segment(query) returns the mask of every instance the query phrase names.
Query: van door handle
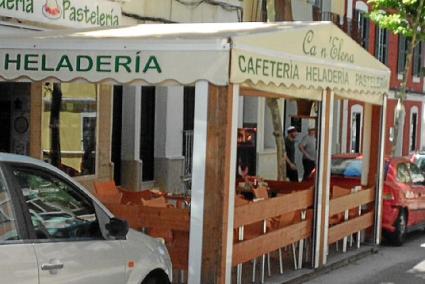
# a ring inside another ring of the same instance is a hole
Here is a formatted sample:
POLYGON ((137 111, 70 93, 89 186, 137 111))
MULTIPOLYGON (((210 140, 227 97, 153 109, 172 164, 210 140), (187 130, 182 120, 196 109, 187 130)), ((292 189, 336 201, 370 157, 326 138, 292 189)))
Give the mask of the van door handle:
POLYGON ((56 270, 63 269, 64 265, 63 263, 49 263, 47 264, 42 264, 41 266, 41 270, 46 271, 56 270))

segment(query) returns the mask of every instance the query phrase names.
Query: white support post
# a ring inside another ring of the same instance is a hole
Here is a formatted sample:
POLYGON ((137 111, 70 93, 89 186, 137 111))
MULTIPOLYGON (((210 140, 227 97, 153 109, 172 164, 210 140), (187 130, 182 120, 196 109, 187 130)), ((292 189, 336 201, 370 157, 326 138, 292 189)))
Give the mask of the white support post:
POLYGON ((239 98, 239 93, 240 89, 238 84, 234 84, 232 93, 233 99, 232 122, 231 131, 231 150, 229 188, 230 188, 229 195, 229 200, 228 217, 227 224, 228 222, 227 237, 226 264, 226 268, 225 283, 231 283, 232 256, 233 254, 233 237, 234 215, 235 194, 234 185, 235 187, 236 167, 237 141, 238 115, 240 109, 239 98))
POLYGON ((363 139, 363 144, 362 142, 363 148, 362 152, 363 156, 363 164, 361 178, 361 185, 366 186, 368 182, 368 177, 370 165, 370 155, 371 157, 370 149, 371 145, 372 123, 372 105, 368 103, 366 103, 364 107, 363 132, 364 130, 363 139))
POLYGON ((327 90, 323 90, 322 97, 320 124, 321 128, 320 133, 319 156, 318 173, 316 185, 316 205, 315 241, 315 250, 314 267, 318 268, 321 264, 326 265, 326 258, 328 250, 328 237, 329 215, 329 192, 328 188, 330 181, 330 174, 331 150, 333 114, 334 97, 334 93, 327 90), (323 254, 322 263, 320 263, 320 255, 322 245, 323 247, 323 254), (325 167, 325 163, 329 166, 326 172, 323 170, 325 167), (329 119, 329 126, 326 126, 327 119, 329 119), (322 229, 324 230, 323 235, 323 239, 321 239, 322 229), (323 144, 325 141, 329 141, 327 145, 323 144), (323 210, 325 210, 323 218, 322 217, 323 210), (325 189, 325 195, 322 194, 325 189), (326 137, 326 129, 328 132, 326 137))
POLYGON ((348 100, 346 99, 344 99, 342 103, 342 121, 341 140, 341 151, 342 153, 346 153, 349 152, 347 148, 347 137, 348 123, 349 123, 348 119, 349 115, 348 106, 348 100))
POLYGON ((379 164, 377 170, 379 174, 377 180, 377 185, 375 199, 376 200, 375 205, 375 242, 378 246, 380 244, 381 236, 381 230, 382 204, 382 200, 384 180, 384 158, 385 152, 384 152, 386 136, 385 134, 386 124, 387 100, 387 95, 385 95, 383 100, 383 104, 381 109, 380 130, 381 128, 380 137, 380 143, 379 164))
POLYGON ((141 110, 141 86, 137 87, 128 85, 123 85, 122 120, 122 139, 121 159, 131 161, 140 159, 140 132, 141 110))
POLYGON ((189 250, 189 263, 188 284, 197 284, 201 282, 202 247, 203 233, 204 205, 205 183, 206 156, 208 100, 209 95, 208 88, 208 82, 204 81, 200 81, 195 84, 195 97, 196 95, 195 105, 193 155, 192 186, 190 231, 189 250))

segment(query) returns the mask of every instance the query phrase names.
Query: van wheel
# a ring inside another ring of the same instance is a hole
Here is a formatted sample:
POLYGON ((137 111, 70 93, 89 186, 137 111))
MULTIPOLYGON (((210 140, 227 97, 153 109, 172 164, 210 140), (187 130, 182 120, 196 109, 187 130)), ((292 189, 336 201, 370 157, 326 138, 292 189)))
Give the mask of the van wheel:
POLYGON ((407 224, 407 220, 405 210, 401 209, 398 217, 396 221, 396 230, 393 234, 393 236, 392 240, 395 245, 400 246, 402 245, 405 239, 407 224))

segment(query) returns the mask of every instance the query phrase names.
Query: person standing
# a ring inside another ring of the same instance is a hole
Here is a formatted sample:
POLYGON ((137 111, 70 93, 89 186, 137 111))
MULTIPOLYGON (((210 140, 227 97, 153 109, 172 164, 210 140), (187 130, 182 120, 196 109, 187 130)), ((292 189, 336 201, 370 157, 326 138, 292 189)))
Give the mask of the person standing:
POLYGON ((295 161, 295 141, 297 137, 298 133, 297 129, 293 126, 291 126, 287 128, 287 136, 285 139, 285 144, 286 154, 285 156, 287 172, 287 177, 288 177, 290 181, 294 181, 298 182, 298 174, 297 167, 295 161))
POLYGON ((315 128, 311 128, 308 130, 308 134, 304 136, 299 145, 299 148, 303 155, 302 161, 304 169, 303 181, 307 180, 311 174, 315 167, 316 153, 316 130, 315 128))

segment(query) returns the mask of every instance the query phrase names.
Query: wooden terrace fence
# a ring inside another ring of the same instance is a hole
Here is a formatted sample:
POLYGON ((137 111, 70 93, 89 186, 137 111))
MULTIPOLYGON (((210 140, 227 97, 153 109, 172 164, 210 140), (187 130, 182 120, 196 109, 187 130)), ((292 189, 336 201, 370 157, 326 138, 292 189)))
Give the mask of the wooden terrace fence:
POLYGON ((361 208, 364 205, 375 202, 375 191, 374 187, 363 189, 356 192, 351 192, 351 189, 341 188, 343 187, 333 186, 333 193, 340 192, 339 196, 330 199, 329 217, 336 219, 332 216, 340 216, 339 221, 334 224, 330 223, 328 235, 328 244, 332 244, 353 234, 358 233, 358 246, 360 243, 360 239, 359 241, 360 233, 359 232, 374 225, 374 212, 373 207, 363 211, 361 208))
MULTIPOLYGON (((234 244, 233 251, 233 266, 243 263, 301 240, 311 237, 312 233, 312 215, 307 215, 306 219, 289 225, 284 227, 275 229, 251 239, 238 241, 234 244)), ((314 196, 313 188, 299 191, 272 198, 235 207, 234 229, 238 230, 245 226, 266 220, 293 212, 299 212, 301 216, 301 211, 312 207, 314 196)))

